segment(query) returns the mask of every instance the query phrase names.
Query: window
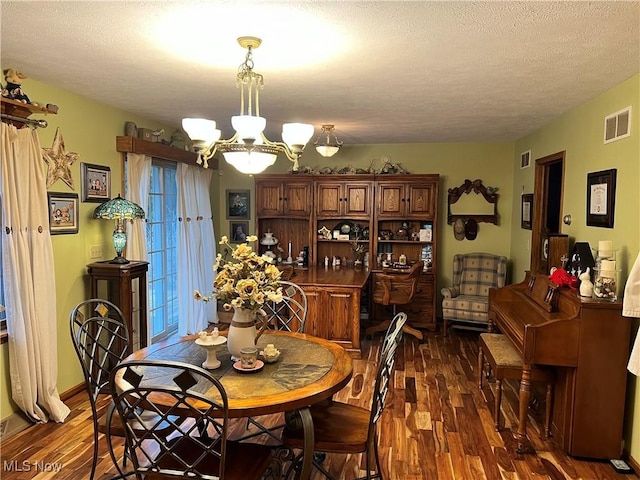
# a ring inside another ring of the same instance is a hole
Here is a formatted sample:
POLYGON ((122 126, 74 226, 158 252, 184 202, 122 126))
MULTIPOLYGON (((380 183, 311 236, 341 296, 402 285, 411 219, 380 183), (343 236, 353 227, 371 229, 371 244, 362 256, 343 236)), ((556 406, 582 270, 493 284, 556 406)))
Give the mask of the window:
POLYGON ((150 318, 149 325, 151 342, 154 343, 176 332, 178 328, 177 258, 178 238, 176 165, 170 162, 154 159, 152 164, 146 228, 146 238, 149 263, 149 302, 150 318))

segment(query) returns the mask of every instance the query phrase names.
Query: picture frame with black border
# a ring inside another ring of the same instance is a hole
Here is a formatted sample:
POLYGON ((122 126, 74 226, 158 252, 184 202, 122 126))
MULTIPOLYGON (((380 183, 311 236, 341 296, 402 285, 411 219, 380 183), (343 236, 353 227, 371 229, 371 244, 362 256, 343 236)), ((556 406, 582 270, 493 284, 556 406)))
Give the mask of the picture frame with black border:
POLYGON ((232 243, 241 243, 246 242, 246 238, 249 234, 249 221, 230 221, 229 236, 229 241, 232 243))
POLYGON ((528 194, 522 194, 521 203, 521 228, 524 229, 532 230, 533 204, 533 192, 528 194))
POLYGON ((49 227, 51 235, 60 234, 77 234, 79 230, 79 202, 78 195, 73 193, 69 193, 47 192, 49 215, 49 227))
POLYGON ((81 186, 82 202, 86 202, 103 203, 111 198, 111 172, 109 167, 100 165, 85 163, 81 163, 81 186))
POLYGON ((226 215, 227 219, 250 219, 250 190, 239 190, 227 189, 225 197, 226 199, 226 215))
POLYGON ((596 172, 588 173, 587 178, 586 222, 587 226, 591 226, 607 228, 613 228, 614 224, 615 210, 615 201, 616 181, 617 169, 610 169, 596 172))

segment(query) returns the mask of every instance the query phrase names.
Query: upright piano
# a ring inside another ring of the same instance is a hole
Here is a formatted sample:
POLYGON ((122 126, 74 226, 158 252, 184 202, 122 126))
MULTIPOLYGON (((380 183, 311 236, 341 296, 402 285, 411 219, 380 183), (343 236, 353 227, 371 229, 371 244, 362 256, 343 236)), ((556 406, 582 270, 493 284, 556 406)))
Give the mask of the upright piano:
POLYGON ((527 272, 524 282, 489 291, 489 330, 497 329, 509 338, 522 355, 524 365, 519 394, 519 422, 517 434, 518 452, 528 452, 531 448, 526 433, 527 410, 531 394, 530 370, 532 365, 556 366, 556 379, 554 390, 552 433, 554 439, 565 452, 572 456, 602 459, 619 458, 621 453, 627 376, 626 368, 630 347, 631 320, 621 316, 622 306, 621 302, 605 302, 579 296, 577 291, 555 285, 546 275, 527 272))

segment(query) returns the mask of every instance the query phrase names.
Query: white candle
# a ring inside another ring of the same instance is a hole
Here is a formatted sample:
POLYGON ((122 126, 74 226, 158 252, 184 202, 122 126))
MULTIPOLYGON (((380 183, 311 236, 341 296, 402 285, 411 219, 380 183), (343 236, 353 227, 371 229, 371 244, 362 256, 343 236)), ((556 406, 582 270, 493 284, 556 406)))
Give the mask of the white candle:
POLYGON ((600 272, 601 276, 607 277, 610 278, 614 278, 615 274, 616 265, 616 261, 614 260, 603 260, 601 263, 601 268, 600 272))
POLYGON ((612 241, 599 241, 598 246, 598 256, 604 258, 610 258, 612 255, 613 246, 612 241))

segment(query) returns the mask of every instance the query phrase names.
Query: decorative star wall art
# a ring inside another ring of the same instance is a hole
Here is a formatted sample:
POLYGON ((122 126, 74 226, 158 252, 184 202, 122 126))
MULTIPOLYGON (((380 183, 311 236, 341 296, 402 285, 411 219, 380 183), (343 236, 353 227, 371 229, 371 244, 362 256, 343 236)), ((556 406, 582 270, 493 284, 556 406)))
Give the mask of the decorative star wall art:
POLYGON ((57 128, 51 148, 42 148, 43 152, 43 158, 48 165, 47 180, 46 184, 47 188, 51 187, 58 179, 62 179, 72 190, 74 189, 73 180, 70 169, 71 165, 78 159, 78 154, 74 152, 66 152, 63 138, 59 128, 57 128))

